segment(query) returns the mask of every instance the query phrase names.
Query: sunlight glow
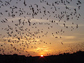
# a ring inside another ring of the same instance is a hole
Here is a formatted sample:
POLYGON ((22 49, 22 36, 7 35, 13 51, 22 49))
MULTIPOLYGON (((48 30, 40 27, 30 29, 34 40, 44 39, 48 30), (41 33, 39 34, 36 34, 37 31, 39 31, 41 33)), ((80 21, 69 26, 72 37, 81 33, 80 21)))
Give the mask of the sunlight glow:
POLYGON ((43 57, 43 55, 40 56, 43 57))

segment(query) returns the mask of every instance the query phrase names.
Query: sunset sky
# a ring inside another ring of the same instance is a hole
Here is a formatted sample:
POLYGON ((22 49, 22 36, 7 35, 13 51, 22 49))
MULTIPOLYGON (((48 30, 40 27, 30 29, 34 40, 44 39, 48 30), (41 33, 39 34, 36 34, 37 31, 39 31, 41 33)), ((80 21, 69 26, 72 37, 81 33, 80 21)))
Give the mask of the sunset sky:
POLYGON ((55 55, 63 53, 72 53, 80 50, 84 51, 84 0, 63 0, 63 3, 62 0, 1 0, 0 3, 0 54, 16 54, 28 56, 29 55, 33 56, 37 56, 44 55, 44 56, 49 55, 55 55), (37 14, 33 16, 36 12, 37 14), (76 8, 76 13, 75 11, 76 8), (9 1, 9 5, 8 3, 9 1), (64 3, 65 1, 65 5, 64 3), (69 17, 69 21, 68 19, 69 17), (71 3, 68 3, 69 2, 71 3))

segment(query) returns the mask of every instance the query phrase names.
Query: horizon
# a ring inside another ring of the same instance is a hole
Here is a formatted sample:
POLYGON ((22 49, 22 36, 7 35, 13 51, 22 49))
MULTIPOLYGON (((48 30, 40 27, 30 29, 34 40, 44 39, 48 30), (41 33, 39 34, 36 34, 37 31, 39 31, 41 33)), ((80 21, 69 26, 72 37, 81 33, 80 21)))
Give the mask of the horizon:
POLYGON ((35 57, 43 58, 47 57, 54 56, 67 55, 72 55, 76 54, 80 53, 78 54, 84 53, 84 51, 76 51, 78 52, 68 53, 64 53, 56 55, 48 55, 44 56, 43 54, 43 57, 40 56, 42 55, 38 56, 28 56, 15 54, 11 55, 11 54, 6 55, 8 54, 2 54, 4 55, 0 54, 0 55, 5 56, 18 56, 31 57, 35 57))

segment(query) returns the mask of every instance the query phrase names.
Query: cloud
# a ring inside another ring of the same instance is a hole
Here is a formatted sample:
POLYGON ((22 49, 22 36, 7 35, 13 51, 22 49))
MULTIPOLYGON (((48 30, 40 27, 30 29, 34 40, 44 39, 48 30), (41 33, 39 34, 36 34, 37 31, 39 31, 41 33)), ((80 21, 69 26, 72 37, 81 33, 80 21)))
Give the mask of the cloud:
POLYGON ((73 36, 62 36, 64 40, 65 39, 75 39, 77 37, 73 36))
POLYGON ((84 24, 80 24, 77 26, 83 27, 84 25, 84 24))
POLYGON ((31 22, 50 22, 48 20, 44 19, 31 19, 31 22))
POLYGON ((36 51, 46 51, 47 52, 48 51, 48 47, 44 46, 42 47, 38 47, 37 46, 36 51))
MULTIPOLYGON (((67 5, 67 7, 72 8, 78 8, 75 6, 67 5)), ((65 5, 59 5, 57 6, 64 7, 65 7, 65 5)))
MULTIPOLYGON (((22 22, 23 21, 25 21, 23 20, 28 21, 29 18, 31 22, 49 22, 49 20, 43 19, 32 18, 28 17, 30 18, 18 17, 13 18, 11 17, 6 17, 8 21, 8 22, 15 21, 17 22, 20 18, 22 22)), ((0 20, 3 20, 5 18, 1 18, 0 20)))

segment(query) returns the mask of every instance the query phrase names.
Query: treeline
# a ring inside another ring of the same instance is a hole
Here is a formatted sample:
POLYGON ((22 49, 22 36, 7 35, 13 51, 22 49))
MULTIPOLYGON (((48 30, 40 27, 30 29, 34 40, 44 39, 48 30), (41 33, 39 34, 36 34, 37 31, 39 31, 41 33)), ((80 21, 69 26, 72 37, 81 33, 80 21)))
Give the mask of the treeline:
POLYGON ((27 57, 26 57, 22 55, 16 55, 18 54, 10 55, 0 55, 0 63, 84 63, 84 51, 79 51, 77 52, 72 54, 66 53, 58 55, 56 55, 46 56, 42 58, 38 56, 36 57, 31 57, 33 56, 27 57))

